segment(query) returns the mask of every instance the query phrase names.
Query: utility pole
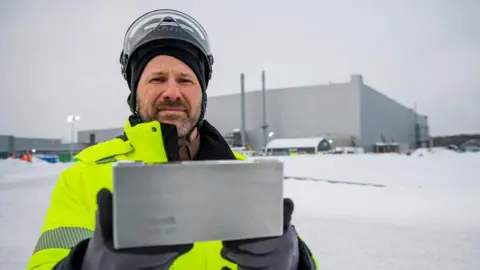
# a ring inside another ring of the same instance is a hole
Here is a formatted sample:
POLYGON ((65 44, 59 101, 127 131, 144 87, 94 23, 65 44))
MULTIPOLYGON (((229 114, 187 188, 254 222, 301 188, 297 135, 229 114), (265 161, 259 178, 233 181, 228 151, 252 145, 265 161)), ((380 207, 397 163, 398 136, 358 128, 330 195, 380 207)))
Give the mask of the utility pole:
POLYGON ((80 120, 80 116, 76 115, 70 115, 67 117, 67 121, 70 125, 70 161, 73 161, 74 146, 75 142, 74 143, 75 131, 75 126, 74 128, 75 122, 81 121, 80 120))
POLYGON ((417 108, 417 104, 418 103, 414 102, 414 143, 415 141, 414 149, 417 149, 419 146, 420 133, 419 135, 420 130, 416 127, 418 127, 418 119, 417 108))
POLYGON ((246 147, 246 130, 245 132, 246 127, 245 118, 246 120, 245 103, 245 77, 244 73, 241 73, 240 77, 241 85, 241 139, 242 147, 246 147))
POLYGON ((263 115, 263 123, 261 127, 262 127, 263 131, 263 145, 265 150, 268 143, 268 126, 266 116, 266 86, 265 71, 263 70, 261 74, 262 86, 262 99, 263 105, 262 103, 263 115))

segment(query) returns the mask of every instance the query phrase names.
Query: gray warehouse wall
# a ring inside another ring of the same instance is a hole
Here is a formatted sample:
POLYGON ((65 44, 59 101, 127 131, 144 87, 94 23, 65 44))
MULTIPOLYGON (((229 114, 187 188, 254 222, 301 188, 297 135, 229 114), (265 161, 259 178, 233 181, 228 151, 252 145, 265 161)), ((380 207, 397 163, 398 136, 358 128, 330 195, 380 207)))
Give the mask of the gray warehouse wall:
POLYGON ((90 142, 90 134, 95 134, 95 143, 107 141, 112 139, 122 134, 123 134, 123 128, 111 128, 113 129, 93 130, 88 130, 78 131, 77 134, 78 142, 83 143, 89 144, 90 142))
MULTIPOLYGON (((276 138, 292 138, 321 136, 327 133, 341 134, 356 137, 360 137, 359 105, 359 87, 358 82, 353 81, 349 83, 277 89, 266 90, 267 102, 267 116, 268 132, 273 131, 276 138)), ((207 120, 220 130, 222 135, 241 127, 241 107, 240 94, 229 95, 210 98, 206 115, 207 120)), ((247 143, 255 149, 259 150, 263 148, 262 125, 262 91, 247 92, 245 96, 246 110, 246 123, 247 143)))
MULTIPOLYGON (((10 153, 30 151, 34 149, 39 153, 46 152, 62 152, 70 150, 70 144, 63 144, 60 139, 29 138, 22 137, 18 137, 7 135, 0 135, 0 152, 6 152, 10 153)), ((79 145, 75 144, 73 150, 78 151, 84 148, 84 145, 79 145)))
POLYGON ((0 152, 6 152, 10 153, 14 152, 15 146, 15 138, 14 136, 6 135, 0 135, 0 152))
POLYGON ((9 136, 4 135, 0 135, 0 152, 10 152, 9 141, 9 136))
POLYGON ((31 138, 27 138, 15 137, 15 151, 32 151, 33 148, 39 151, 60 151, 69 149, 68 145, 63 145, 60 139, 45 139, 31 138))
POLYGON ((367 85, 363 85, 360 96, 361 110, 360 116, 361 126, 361 138, 362 146, 368 151, 372 151, 374 143, 382 142, 382 134, 387 142, 394 141, 400 143, 408 143, 411 147, 415 147, 415 119, 416 115, 413 110, 406 107, 384 95, 376 91, 367 85))
POLYGON ((358 115, 359 107, 359 91, 354 84, 348 83, 338 84, 323 85, 301 88, 272 92, 271 98, 267 100, 268 105, 272 107, 271 115, 268 119, 271 129, 275 132, 276 137, 287 138, 312 137, 322 136, 329 133, 342 135, 359 136, 360 130, 358 115))

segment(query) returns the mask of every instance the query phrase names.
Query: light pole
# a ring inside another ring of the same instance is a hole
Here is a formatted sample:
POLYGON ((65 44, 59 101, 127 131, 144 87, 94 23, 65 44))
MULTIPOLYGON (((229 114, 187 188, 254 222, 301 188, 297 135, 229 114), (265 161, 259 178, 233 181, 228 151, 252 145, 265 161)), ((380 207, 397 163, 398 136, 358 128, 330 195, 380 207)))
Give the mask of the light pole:
POLYGON ((70 160, 73 161, 74 143, 74 139, 75 133, 74 135, 75 130, 74 126, 76 121, 77 122, 80 121, 80 116, 76 115, 70 115, 67 117, 67 121, 70 125, 71 132, 70 137, 70 160))
POLYGON ((264 151, 265 155, 269 154, 267 152, 267 146, 268 144, 272 139, 275 134, 274 132, 269 132, 268 134, 268 138, 266 143, 264 147, 264 151))

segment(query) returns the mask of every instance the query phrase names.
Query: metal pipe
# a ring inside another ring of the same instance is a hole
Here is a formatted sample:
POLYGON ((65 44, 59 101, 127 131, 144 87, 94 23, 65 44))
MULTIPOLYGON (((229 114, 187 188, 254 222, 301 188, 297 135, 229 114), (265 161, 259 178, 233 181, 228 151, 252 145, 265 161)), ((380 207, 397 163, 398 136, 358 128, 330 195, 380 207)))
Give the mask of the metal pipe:
POLYGON ((71 125, 70 128, 70 161, 73 161, 74 143, 74 132, 75 128, 74 127, 75 121, 73 121, 69 124, 71 125))
POLYGON ((241 142, 243 147, 247 146, 246 145, 246 122, 245 124, 246 119, 244 118, 246 118, 245 100, 245 77, 244 73, 241 73, 240 77, 241 83, 241 142))
POLYGON ((67 118, 67 122, 71 125, 70 128, 70 161, 73 161, 74 152, 75 148, 75 143, 74 139, 75 135, 75 122, 81 121, 80 120, 80 116, 76 115, 69 115, 67 118))
POLYGON ((263 122, 262 126, 263 132, 263 144, 265 150, 268 143, 268 135, 267 131, 268 127, 266 116, 266 94, 265 71, 263 70, 261 75, 262 85, 262 108, 263 122))

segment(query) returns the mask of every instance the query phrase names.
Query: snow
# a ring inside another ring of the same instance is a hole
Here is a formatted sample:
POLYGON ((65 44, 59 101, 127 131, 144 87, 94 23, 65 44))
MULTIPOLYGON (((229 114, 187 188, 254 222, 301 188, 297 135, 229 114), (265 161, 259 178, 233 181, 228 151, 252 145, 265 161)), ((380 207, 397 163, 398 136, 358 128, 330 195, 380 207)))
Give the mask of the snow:
MULTIPOLYGON (((391 269, 395 270, 404 269, 479 270, 480 264, 480 153, 457 153, 450 151, 437 149, 432 152, 421 150, 410 155, 386 154, 324 155, 281 157, 267 157, 281 159, 285 165, 285 175, 305 180, 285 180, 285 195, 294 199, 295 204, 294 223, 298 231, 317 256, 322 270, 345 269, 391 269)), ((18 161, 0 161, 0 255, 0 269, 24 269, 37 239, 49 201, 50 194, 59 172, 70 164, 47 164, 35 159, 31 165, 18 161)))

